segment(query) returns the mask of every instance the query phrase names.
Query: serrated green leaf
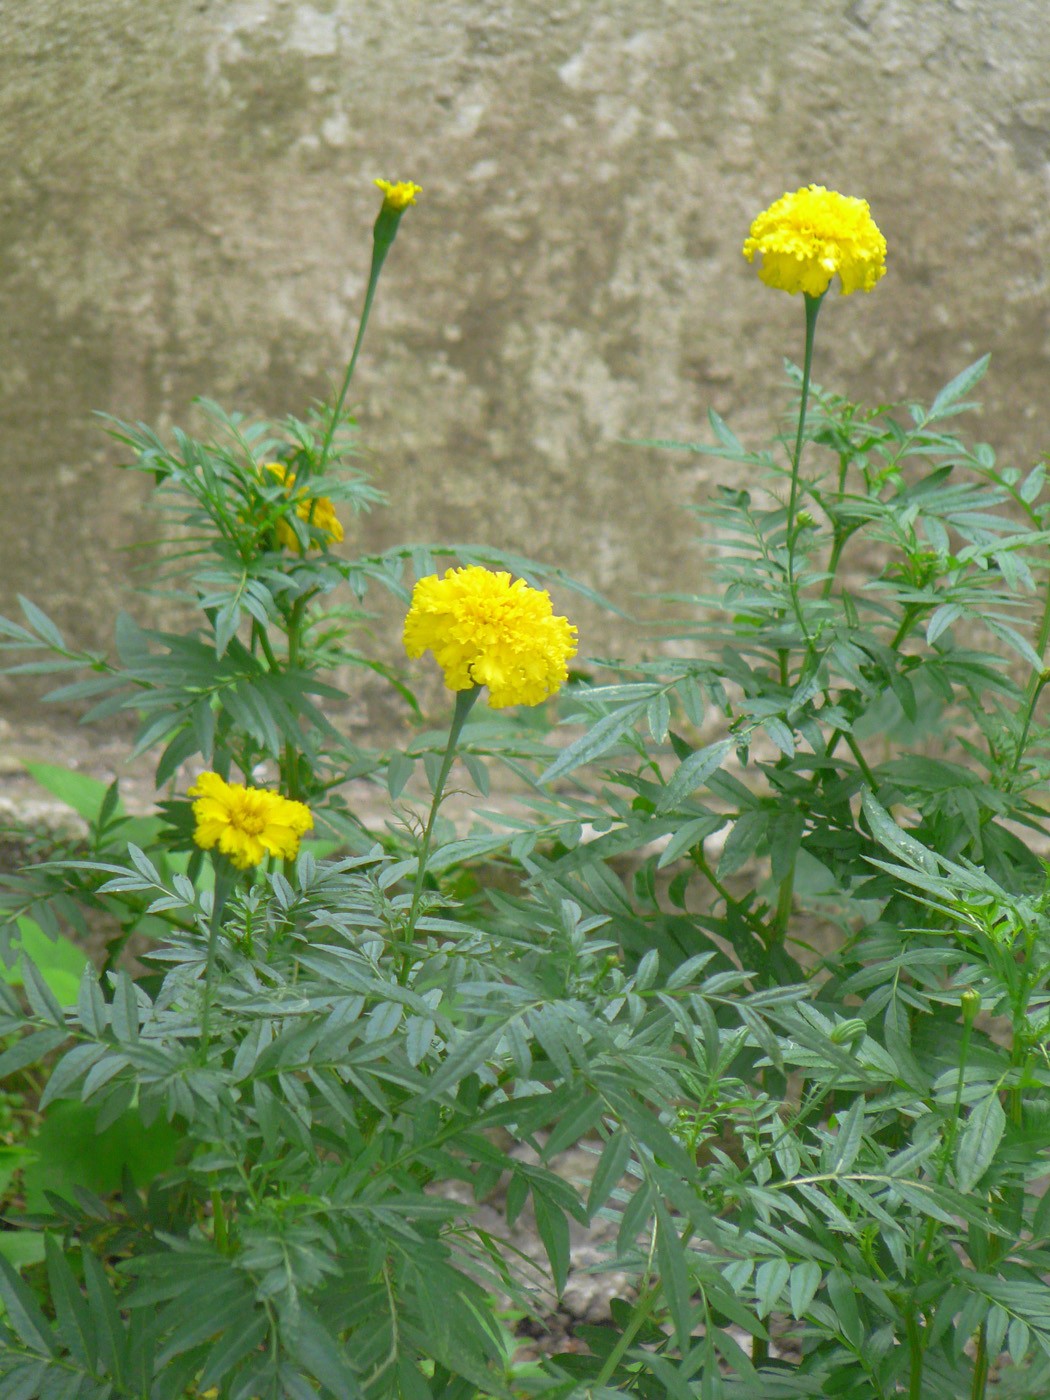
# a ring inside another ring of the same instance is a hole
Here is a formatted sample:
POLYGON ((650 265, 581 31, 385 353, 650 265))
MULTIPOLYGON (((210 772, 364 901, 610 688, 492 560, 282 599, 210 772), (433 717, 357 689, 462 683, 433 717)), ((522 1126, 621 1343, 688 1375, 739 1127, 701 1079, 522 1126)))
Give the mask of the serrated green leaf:
POLYGON ((396 801, 415 771, 415 760, 402 753, 394 753, 390 759, 387 770, 387 788, 391 800, 396 801))
POLYGON ((57 650, 62 651, 66 649, 65 640, 58 628, 50 618, 34 603, 19 593, 17 598, 26 620, 39 636, 50 646, 57 650))
POLYGON ((866 1103, 863 1098, 858 1097, 853 1102, 839 1124, 836 1139, 827 1168, 832 1173, 847 1173, 853 1164, 862 1144, 866 1103))
POLYGON ((552 1280, 556 1293, 560 1295, 565 1285, 570 1263, 570 1238, 567 1218, 562 1210, 546 1194, 539 1190, 534 1179, 532 1186, 532 1200, 537 1229, 551 1268, 552 1280))
POLYGON ((733 747, 732 740, 720 740, 692 753, 679 766, 671 776, 659 798, 657 812, 666 812, 674 809, 721 766, 733 747))
POLYGON ((972 389, 979 382, 986 372, 991 356, 987 354, 978 359, 952 379, 936 396, 927 415, 927 422, 946 415, 946 411, 972 389))
POLYGON ((820 1285, 823 1274, 821 1266, 814 1260, 805 1260, 791 1268, 789 1283, 789 1304, 792 1315, 798 1320, 802 1319, 820 1285))
POLYGON ((957 1189, 964 1194, 970 1193, 993 1161, 1006 1128, 1006 1117, 997 1091, 993 1091, 980 1100, 971 1110, 957 1145, 955 1156, 956 1182, 957 1189))
POLYGON ((764 1261, 756 1271, 755 1282, 756 1310, 760 1319, 768 1316, 777 1306, 791 1275, 791 1267, 787 1259, 782 1257, 764 1261))
POLYGON ((605 1203, 623 1178, 631 1155, 631 1146, 627 1134, 621 1129, 611 1135, 605 1144, 591 1180, 587 1201, 588 1214, 592 1215, 605 1203))
POLYGON ((55 1237, 50 1233, 45 1236, 46 1259, 51 1301, 55 1311, 57 1329, 64 1344, 77 1359, 90 1371, 94 1368, 97 1356, 97 1339, 88 1306, 72 1271, 55 1237))
POLYGON ((647 707, 648 699, 627 705, 600 719, 579 739, 567 747, 540 777, 539 782, 545 784, 572 771, 583 764, 591 762, 602 756, 618 742, 625 732, 631 729, 647 707))
POLYGON ((39 1354, 55 1356, 58 1350, 49 1326, 43 1316, 31 1291, 4 1257, 0 1254, 0 1301, 5 1309, 7 1322, 24 1344, 39 1354))
POLYGON ((857 1292, 848 1274, 840 1266, 834 1266, 829 1272, 827 1280, 827 1292, 843 1336, 853 1347, 859 1347, 863 1340, 863 1328, 857 1302, 857 1292))

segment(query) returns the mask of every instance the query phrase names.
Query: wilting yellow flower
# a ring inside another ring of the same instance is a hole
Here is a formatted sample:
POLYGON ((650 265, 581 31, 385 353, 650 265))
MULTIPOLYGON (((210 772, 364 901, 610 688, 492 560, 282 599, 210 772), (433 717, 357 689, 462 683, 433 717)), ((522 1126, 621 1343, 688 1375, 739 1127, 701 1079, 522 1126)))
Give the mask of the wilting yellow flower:
MULTIPOLYGON (((296 513, 298 517, 321 532, 329 539, 340 543, 344 537, 343 528, 335 512, 332 501, 326 496, 310 497, 304 490, 294 494, 296 473, 289 474, 284 463, 268 463, 263 468, 285 486, 288 493, 296 503, 296 513)), ((301 554, 303 550, 296 533, 283 517, 276 521, 277 538, 281 545, 301 554)))
POLYGON ((801 291, 814 298, 824 294, 837 271, 844 296, 859 288, 869 292, 885 272, 886 241, 871 216, 867 201, 826 190, 823 186, 813 185, 783 196, 755 219, 742 251, 752 262, 756 253, 762 253, 761 280, 772 287, 794 293, 801 291))
POLYGON ((457 692, 486 684, 494 709, 514 705, 538 705, 567 680, 567 662, 576 652, 576 628, 563 617, 554 617, 549 593, 530 587, 523 579, 512 582, 510 574, 473 566, 423 578, 416 583, 404 628, 404 645, 409 656, 417 657, 429 648, 444 671, 446 685, 457 692))
POLYGON ((392 182, 381 179, 376 179, 374 184, 382 190, 384 197, 384 206, 399 212, 415 202, 416 195, 421 192, 421 187, 411 182, 392 182))
POLYGON ((216 848, 241 870, 255 866, 268 854, 290 859, 296 857, 302 835, 313 827, 313 816, 305 805, 270 791, 227 783, 216 772, 203 772, 187 793, 197 800, 192 804, 195 821, 194 842, 203 849, 216 848))

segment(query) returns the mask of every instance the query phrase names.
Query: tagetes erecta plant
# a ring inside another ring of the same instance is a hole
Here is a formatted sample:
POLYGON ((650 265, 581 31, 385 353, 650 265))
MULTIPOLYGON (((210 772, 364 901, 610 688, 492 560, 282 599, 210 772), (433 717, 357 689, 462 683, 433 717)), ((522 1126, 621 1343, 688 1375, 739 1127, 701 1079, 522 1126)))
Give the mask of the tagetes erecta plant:
POLYGON ((314 826, 312 814, 306 805, 267 790, 227 782, 216 773, 210 771, 202 773, 187 793, 194 798, 193 811, 195 821, 194 842, 203 850, 216 850, 241 871, 257 866, 268 854, 290 860, 297 855, 302 836, 314 826))
POLYGON ((457 696, 445 752, 433 788, 431 806, 419 852, 415 888, 404 931, 406 948, 413 940, 436 818, 461 732, 482 687, 487 686, 492 708, 539 705, 567 681, 567 662, 576 652, 576 629, 566 618, 554 616, 550 595, 505 572, 474 566, 448 570, 443 578, 433 575, 417 580, 404 626, 404 645, 409 656, 418 657, 429 648, 444 672, 445 683, 457 696))
POLYGON ((508 575, 473 565, 418 580, 404 626, 404 645, 409 656, 418 657, 429 648, 444 671, 445 685, 457 692, 487 685, 492 708, 537 705, 557 691, 567 679, 567 662, 576 653, 576 629, 566 618, 554 616, 550 595, 508 575))
MULTIPOLYGON (((341 542, 344 537, 343 527, 337 516, 331 499, 326 496, 311 497, 304 491, 295 492, 296 474, 288 472, 284 463, 267 463, 263 469, 285 486, 287 493, 295 503, 296 516, 320 532, 327 541, 341 542)), ((276 521, 276 532, 279 543, 291 551, 302 554, 303 547, 295 532, 285 519, 281 518, 276 521)))
POLYGON ((812 185, 782 196, 755 219, 742 251, 749 260, 761 253, 760 279, 769 286, 793 294, 800 291, 814 298, 825 294, 833 277, 838 274, 843 296, 859 289, 870 292, 885 272, 886 242, 863 199, 846 196, 819 185, 812 185))
POLYGON ((793 583, 795 571, 794 548, 799 527, 796 518, 800 468, 818 314, 833 277, 838 274, 843 296, 860 288, 870 292, 885 273, 886 242, 863 199, 843 195, 817 184, 783 195, 755 219, 741 252, 751 261, 761 253, 760 278, 767 286, 793 294, 802 291, 805 311, 805 346, 797 434, 792 456, 790 490, 786 513, 787 576, 793 583))

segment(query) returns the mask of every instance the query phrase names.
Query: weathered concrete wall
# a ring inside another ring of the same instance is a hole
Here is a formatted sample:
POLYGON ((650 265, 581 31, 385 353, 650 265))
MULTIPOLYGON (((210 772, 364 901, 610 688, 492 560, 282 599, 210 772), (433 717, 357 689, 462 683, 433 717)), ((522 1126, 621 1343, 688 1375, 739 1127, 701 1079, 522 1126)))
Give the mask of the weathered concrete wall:
MULTIPOLYGON (((747 436, 764 432, 776 407, 782 355, 800 355, 801 304, 763 287, 739 254, 751 217, 782 192, 813 180, 867 198, 890 244, 889 273, 872 296, 831 301, 822 317, 817 377, 868 399, 927 394, 985 348, 995 354, 979 433, 1025 464, 1050 442, 1047 255, 1050 157, 1050 35, 1043 0, 472 0, 7 0, 0 9, 0 611, 10 615, 18 589, 45 604, 80 642, 103 643, 130 564, 123 547, 156 531, 91 413, 183 423, 198 392, 251 412, 300 411, 337 378, 352 340, 368 262, 378 174, 423 185, 389 262, 355 388, 362 433, 395 505, 362 526, 370 546, 414 538, 486 540, 560 563, 629 604, 634 589, 679 586, 696 573, 692 519, 675 503, 702 488, 702 461, 623 446, 620 437, 696 437, 712 405, 747 436)), ((597 630, 584 650, 610 645, 597 630)))

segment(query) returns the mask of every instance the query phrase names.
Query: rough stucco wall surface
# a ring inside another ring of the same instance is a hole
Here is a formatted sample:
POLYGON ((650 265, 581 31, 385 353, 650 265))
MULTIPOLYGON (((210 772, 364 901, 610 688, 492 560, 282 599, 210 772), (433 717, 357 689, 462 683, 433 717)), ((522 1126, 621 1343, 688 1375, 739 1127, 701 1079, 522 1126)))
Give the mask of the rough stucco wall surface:
MULTIPOLYGON (((801 300, 767 290, 739 254, 752 216, 784 191, 814 180, 867 199, 890 244, 889 273, 873 295, 830 300, 823 314, 816 377, 868 401, 927 395, 986 348, 994 353, 977 431, 1022 466, 1047 445, 1050 36, 1044 0, 504 0, 11 0, 0 6, 0 611, 11 616, 17 590, 41 602, 80 643, 106 644, 114 605, 127 602, 128 546, 156 530, 91 411, 160 424, 187 423, 195 393, 252 413, 300 412, 337 379, 351 345, 366 275, 378 174, 423 185, 388 263, 355 388, 363 440, 395 505, 362 523, 356 541, 374 548, 408 538, 482 540, 567 566, 630 607, 634 592, 697 581, 694 521, 680 506, 724 470, 697 458, 622 445, 622 437, 703 437, 708 406, 756 442, 778 408, 782 356, 801 354, 801 300)), ((616 644, 608 622, 583 639, 585 652, 616 644)))

